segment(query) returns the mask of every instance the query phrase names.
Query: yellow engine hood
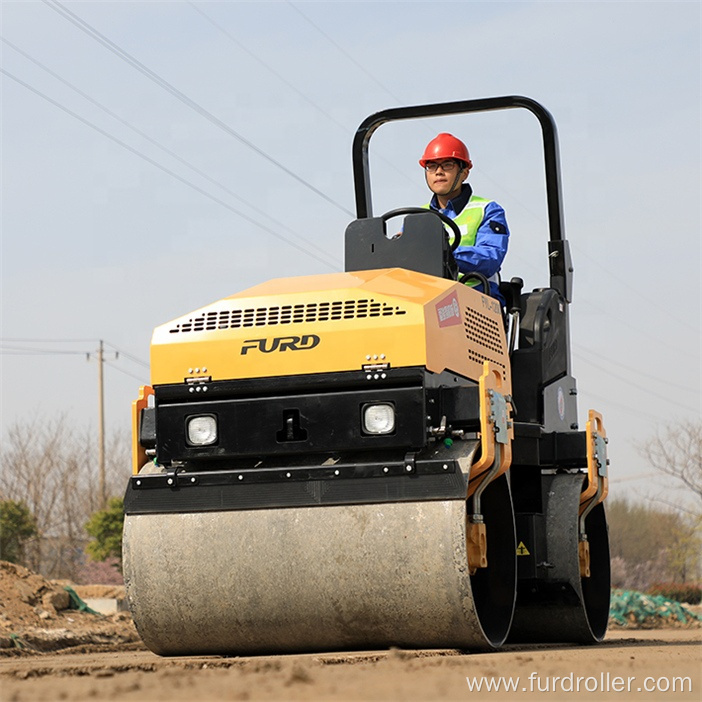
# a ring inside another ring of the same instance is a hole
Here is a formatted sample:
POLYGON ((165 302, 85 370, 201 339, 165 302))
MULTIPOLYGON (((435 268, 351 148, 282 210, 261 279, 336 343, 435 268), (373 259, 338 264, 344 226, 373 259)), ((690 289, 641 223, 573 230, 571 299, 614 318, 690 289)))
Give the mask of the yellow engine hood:
MULTIPOLYGON (((435 373, 448 369, 470 377, 479 377, 482 359, 470 359, 466 349, 467 333, 460 307, 482 305, 489 326, 503 336, 499 305, 459 283, 401 269, 384 269, 272 280, 223 299, 156 328, 153 335, 151 349, 152 385, 182 383, 186 378, 209 376, 213 381, 222 380, 358 370, 368 363, 386 363, 393 367, 424 366, 435 373)), ((496 345, 504 348, 503 339, 496 345)))

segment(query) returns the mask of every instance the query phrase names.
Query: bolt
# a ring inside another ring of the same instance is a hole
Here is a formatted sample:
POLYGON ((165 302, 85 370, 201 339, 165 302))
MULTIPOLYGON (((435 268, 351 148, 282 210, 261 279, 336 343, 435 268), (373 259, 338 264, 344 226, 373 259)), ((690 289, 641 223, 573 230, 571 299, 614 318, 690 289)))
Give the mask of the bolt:
POLYGON ((381 379, 385 379, 387 377, 386 373, 382 373, 381 375, 381 379))
POLYGON ((207 368, 205 367, 203 367, 202 370, 203 373, 207 372, 207 368))
POLYGON ((244 476, 240 474, 238 477, 239 480, 243 480, 244 478, 244 476))
POLYGON ((388 473, 389 472, 389 468, 388 467, 384 467, 383 470, 384 473, 388 473))
POLYGON ((405 468, 407 472, 411 472, 412 470, 412 466, 410 465, 406 465, 405 468))
POLYGON ((195 368, 195 373, 199 373, 200 371, 200 369, 199 368, 195 368))
POLYGON ((379 374, 375 373, 377 374, 374 374, 373 378, 376 380, 379 378, 379 374))
POLYGON ((141 480, 137 480, 136 483, 137 486, 141 486, 141 480))
POLYGON ((334 471, 334 473, 337 477, 340 473, 340 472, 338 469, 334 471))
POLYGON ((369 374, 365 377, 367 377, 367 380, 372 380, 372 376, 373 375, 369 374))
POLYGON ((189 374, 192 374, 193 372, 193 368, 189 368, 188 371, 189 374))
POLYGON ((376 354, 374 354, 373 358, 374 360, 378 360, 378 355, 376 354))
POLYGON ((203 386, 202 391, 202 392, 206 392, 208 391, 208 387, 207 386, 203 386))
POLYGON ((287 473, 286 474, 286 478, 290 478, 291 477, 291 473, 289 472, 287 473))
POLYGON ((192 393, 196 390, 193 389, 195 388, 191 386, 189 389, 189 392, 192 393))
POLYGON ((371 356, 370 355, 366 355, 366 360, 371 360, 371 356))
POLYGON ((443 470, 448 470, 448 466, 447 464, 443 464, 443 470))
POLYGON ((381 354, 380 357, 381 360, 383 360, 387 357, 386 356, 385 354, 381 354))
POLYGON ((168 478, 167 480, 167 484, 169 485, 173 485, 173 481, 174 482, 172 478, 168 478))
POLYGON ((570 429, 575 430, 579 429, 578 428, 578 424, 576 423, 571 423, 570 428, 570 429))

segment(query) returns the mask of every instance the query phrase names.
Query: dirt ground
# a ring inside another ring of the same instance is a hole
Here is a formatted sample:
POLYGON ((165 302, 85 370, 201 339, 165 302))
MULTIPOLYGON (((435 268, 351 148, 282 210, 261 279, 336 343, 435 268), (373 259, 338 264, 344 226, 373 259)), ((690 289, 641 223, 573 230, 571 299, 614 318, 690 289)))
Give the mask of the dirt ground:
POLYGON ((509 646, 499 653, 463 654, 453 651, 397 651, 245 658, 200 657, 162 659, 147 651, 94 652, 86 649, 29 657, 25 656, 0 659, 0 688, 4 702, 80 701, 105 700, 127 702, 193 700, 200 702, 227 700, 547 700, 699 700, 702 683, 700 669, 700 630, 673 629, 652 631, 612 632, 604 643, 596 646, 509 646), (510 676, 516 691, 508 692, 504 689, 487 691, 487 680, 494 684, 502 677, 510 676), (474 683, 472 692, 467 677, 474 683))
MULTIPOLYGON (((588 646, 562 645, 509 645, 497 653, 392 650, 388 651, 251 657, 193 657, 161 658, 144 649, 127 613, 104 616, 68 609, 62 583, 50 582, 18 566, 0 562, 0 698, 2 702, 107 701, 132 702, 192 700, 203 702, 226 700, 394 700, 401 701, 466 700, 656 700, 702 700, 702 628, 677 628, 646 630, 612 629, 603 644, 588 646)), ((115 596, 99 589, 83 591, 83 596, 115 596)))

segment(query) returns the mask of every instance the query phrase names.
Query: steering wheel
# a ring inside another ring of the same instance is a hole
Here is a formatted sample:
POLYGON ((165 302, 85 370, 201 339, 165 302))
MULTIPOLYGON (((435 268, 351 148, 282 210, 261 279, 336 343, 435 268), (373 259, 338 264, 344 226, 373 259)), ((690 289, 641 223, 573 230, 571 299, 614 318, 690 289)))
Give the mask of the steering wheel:
POLYGON ((475 280, 482 284, 483 288, 484 294, 489 295, 490 293, 489 281, 488 281, 487 277, 480 273, 474 272, 463 273, 458 279, 458 282, 466 284, 470 280, 475 280))
POLYGON ((434 210, 417 207, 405 207, 388 211, 379 218, 385 223, 393 217, 411 214, 420 214, 431 213, 440 219, 452 230, 453 238, 450 244, 450 249, 453 253, 459 245, 462 235, 458 225, 449 217, 440 212, 434 210))

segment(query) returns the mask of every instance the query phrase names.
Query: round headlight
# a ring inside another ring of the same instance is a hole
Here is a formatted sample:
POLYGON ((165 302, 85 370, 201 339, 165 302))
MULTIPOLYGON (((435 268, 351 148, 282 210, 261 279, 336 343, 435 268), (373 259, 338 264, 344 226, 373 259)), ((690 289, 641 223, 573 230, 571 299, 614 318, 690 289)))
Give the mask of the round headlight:
POLYGON ((217 425, 216 418, 211 415, 191 416, 187 421, 187 440, 190 445, 199 446, 211 445, 217 441, 217 425))
POLYGON ((365 433, 372 434, 387 434, 393 431, 395 427, 395 416, 394 405, 387 403, 367 405, 363 408, 363 428, 365 433))

